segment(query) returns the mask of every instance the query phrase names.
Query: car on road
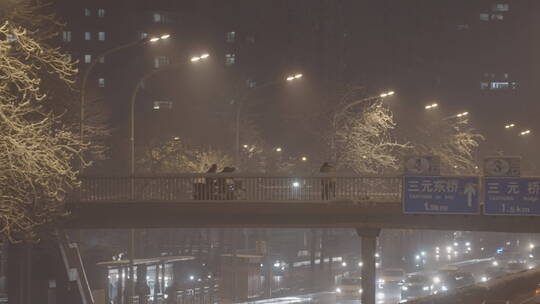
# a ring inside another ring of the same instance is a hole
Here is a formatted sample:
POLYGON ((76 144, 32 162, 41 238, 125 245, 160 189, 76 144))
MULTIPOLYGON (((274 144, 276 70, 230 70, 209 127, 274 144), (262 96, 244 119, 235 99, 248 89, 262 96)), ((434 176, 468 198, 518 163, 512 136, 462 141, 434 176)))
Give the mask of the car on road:
POLYGON ((362 280, 361 277, 344 277, 336 287, 336 297, 341 298, 354 298, 352 299, 360 298, 362 293, 362 288, 361 284, 362 280))
POLYGON ((433 293, 446 292, 446 291, 474 284, 475 280, 472 274, 468 272, 457 271, 455 272, 446 272, 440 273, 434 278, 433 293))
POLYGON ((540 284, 538 284, 535 290, 535 294, 533 298, 534 298, 534 303, 539 304, 540 304, 540 284))
POLYGON ((417 297, 426 296, 431 294, 431 282, 429 277, 424 275, 417 274, 408 275, 403 281, 401 288, 401 300, 409 300, 417 297))
POLYGON ((521 271, 526 270, 528 269, 526 263, 522 262, 512 261, 514 262, 508 262, 508 263, 505 268, 505 271, 508 273, 512 273, 521 271))
POLYGON ((380 277, 379 282, 384 285, 389 284, 397 284, 401 282, 405 279, 406 274, 404 270, 403 269, 395 268, 390 268, 382 271, 380 277))
POLYGON ((483 282, 500 277, 501 277, 507 274, 506 273, 503 267, 499 266, 493 266, 493 265, 486 268, 485 273, 482 277, 481 275, 480 281, 483 282))

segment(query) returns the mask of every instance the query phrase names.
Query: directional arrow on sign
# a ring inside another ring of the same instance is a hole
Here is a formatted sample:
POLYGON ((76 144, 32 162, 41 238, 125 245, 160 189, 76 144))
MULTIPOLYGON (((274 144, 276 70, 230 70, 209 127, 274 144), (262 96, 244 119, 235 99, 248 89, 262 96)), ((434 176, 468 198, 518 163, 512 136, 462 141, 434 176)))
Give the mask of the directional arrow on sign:
POLYGON ((465 186, 464 190, 464 194, 468 195, 467 196, 467 203, 468 207, 472 207, 472 200, 474 195, 475 197, 476 193, 476 189, 475 185, 471 183, 467 183, 465 186))

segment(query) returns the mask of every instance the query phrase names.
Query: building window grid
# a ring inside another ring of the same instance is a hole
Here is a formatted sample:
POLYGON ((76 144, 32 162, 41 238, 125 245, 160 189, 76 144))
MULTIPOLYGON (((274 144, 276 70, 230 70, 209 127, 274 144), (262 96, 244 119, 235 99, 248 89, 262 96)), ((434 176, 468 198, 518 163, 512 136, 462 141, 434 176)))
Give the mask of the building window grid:
POLYGON ((509 4, 507 3, 496 3, 492 5, 492 11, 497 12, 506 12, 510 10, 509 4))
POLYGON ((101 41, 105 41, 106 37, 106 36, 105 32, 98 32, 98 40, 101 41))
POLYGON ((89 8, 85 8, 84 11, 84 15, 88 17, 89 16, 91 16, 91 10, 89 8))
POLYGON ((64 42, 71 42, 71 31, 63 31, 62 33, 62 37, 64 42))
POLYGON ((226 38, 226 42, 230 43, 234 43, 236 40, 236 33, 235 31, 231 31, 227 33, 226 38))
POLYGON ((85 40, 89 41, 90 39, 91 41, 91 32, 85 32, 84 35, 85 40))
POLYGON ((100 7, 97 11, 97 14, 99 18, 104 18, 105 16, 105 9, 101 8, 100 7))
POLYGON ((170 58, 166 56, 158 56, 154 58, 154 66, 155 68, 159 68, 170 64, 170 58))
POLYGON ((84 57, 84 62, 87 63, 91 63, 92 59, 92 56, 89 54, 85 54, 84 57))
POLYGON ((103 78, 98 78, 98 87, 103 88, 105 87, 105 79, 103 78))
POLYGON ((227 66, 231 66, 235 64, 236 60, 236 55, 234 54, 226 54, 225 57, 225 65, 227 66))

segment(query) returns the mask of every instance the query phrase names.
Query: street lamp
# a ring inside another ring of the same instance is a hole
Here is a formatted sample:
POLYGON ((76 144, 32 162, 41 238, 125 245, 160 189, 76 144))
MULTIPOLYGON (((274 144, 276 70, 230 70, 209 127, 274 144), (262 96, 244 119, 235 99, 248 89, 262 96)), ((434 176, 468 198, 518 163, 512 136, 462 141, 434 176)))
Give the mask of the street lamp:
POLYGON ((117 52, 123 50, 148 43, 154 43, 160 40, 164 40, 169 39, 172 35, 166 33, 159 36, 148 38, 141 39, 109 49, 94 58, 84 72, 83 77, 81 82, 80 111, 80 138, 81 142, 84 142, 84 126, 85 112, 84 110, 86 102, 86 89, 87 83, 90 73, 96 65, 100 60, 100 59, 117 52))
POLYGON ((395 92, 393 91, 387 91, 389 92, 385 92, 379 95, 380 98, 383 98, 391 96, 395 94, 395 92))
POLYGON ((525 130, 521 132, 520 131, 520 136, 524 136, 530 134, 531 132, 531 130, 525 130))
MULTIPOLYGON (((159 72, 172 70, 184 67, 184 63, 176 66, 170 66, 166 68, 159 69, 155 69, 151 71, 142 77, 136 85, 133 91, 131 96, 130 111, 130 159, 131 162, 130 167, 130 173, 133 178, 135 171, 135 122, 134 124, 135 116, 135 112, 134 107, 138 92, 144 82, 145 82, 154 75, 159 72)), ((199 56, 197 61, 203 60, 209 57, 208 53, 199 56)), ((132 198, 134 198, 134 184, 132 179, 131 194, 132 198)), ((195 62, 192 59, 191 62, 195 62)))
POLYGON ((515 124, 514 123, 510 123, 510 124, 505 125, 505 129, 509 129, 515 127, 515 124))
POLYGON ((282 152, 282 148, 280 147, 276 147, 275 150, 277 152, 282 152))
POLYGON ((301 161, 305 162, 309 159, 305 156, 302 156, 301 159, 301 161))
POLYGON ((298 74, 290 75, 286 77, 286 80, 289 81, 293 81, 299 79, 303 77, 303 74, 299 73, 298 74))
POLYGON ((458 116, 458 118, 467 116, 469 113, 467 112, 463 112, 456 115, 457 118, 458 116))
MULTIPOLYGON (((244 103, 250 95, 254 92, 263 88, 281 84, 284 81, 280 79, 281 80, 271 81, 255 87, 248 91, 241 97, 239 97, 238 102, 236 102, 237 106, 236 111, 236 125, 235 130, 236 128, 235 134, 236 138, 235 139, 235 164, 238 168, 240 156, 240 124, 242 108, 244 103)), ((304 77, 302 73, 293 74, 289 75, 284 79, 288 82, 299 80, 304 77)))
POLYGON ((431 109, 438 107, 438 104, 436 103, 432 103, 434 104, 426 105, 425 108, 426 109, 428 110, 431 109))
POLYGON ((210 55, 206 53, 203 54, 198 56, 195 56, 191 58, 191 62, 199 62, 199 61, 207 59, 210 55))

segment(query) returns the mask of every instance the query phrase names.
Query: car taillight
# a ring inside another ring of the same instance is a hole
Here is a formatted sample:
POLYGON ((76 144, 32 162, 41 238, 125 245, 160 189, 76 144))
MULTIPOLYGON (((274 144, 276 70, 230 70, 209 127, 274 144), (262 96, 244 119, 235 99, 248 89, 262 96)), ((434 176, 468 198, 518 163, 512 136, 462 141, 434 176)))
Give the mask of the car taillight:
POLYGON ((540 289, 536 289, 535 294, 540 294, 540 289))

